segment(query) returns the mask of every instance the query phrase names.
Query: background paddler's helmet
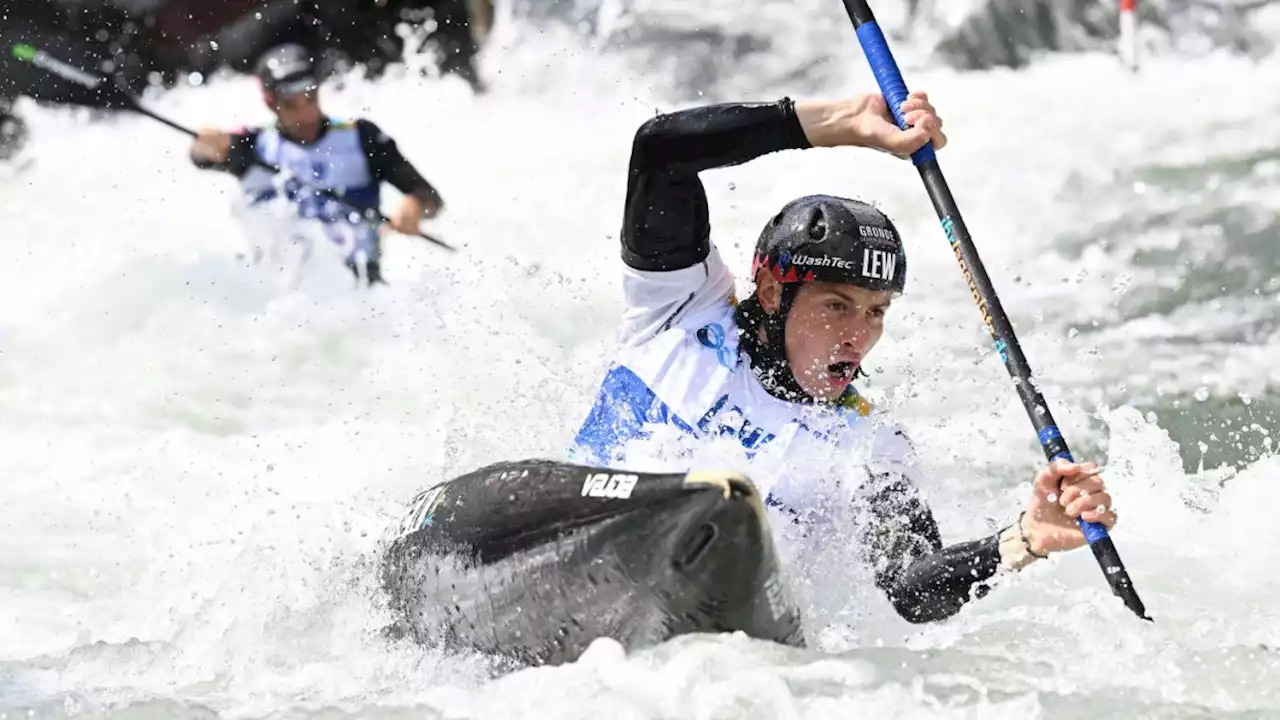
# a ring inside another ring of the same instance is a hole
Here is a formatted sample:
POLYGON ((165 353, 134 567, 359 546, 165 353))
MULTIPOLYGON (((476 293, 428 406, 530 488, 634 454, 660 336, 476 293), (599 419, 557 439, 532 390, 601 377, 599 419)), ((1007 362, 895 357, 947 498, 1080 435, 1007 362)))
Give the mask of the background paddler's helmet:
POLYGON ((319 84, 311 51, 298 44, 285 44, 274 47, 263 54, 255 65, 254 73, 260 82, 263 94, 269 98, 273 96, 288 96, 315 90, 319 84))

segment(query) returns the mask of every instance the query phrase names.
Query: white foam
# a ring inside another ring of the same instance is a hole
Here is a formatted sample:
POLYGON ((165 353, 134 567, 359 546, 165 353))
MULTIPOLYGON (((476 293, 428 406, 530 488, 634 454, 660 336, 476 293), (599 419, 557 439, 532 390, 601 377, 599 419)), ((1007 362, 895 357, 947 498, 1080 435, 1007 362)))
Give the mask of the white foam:
MULTIPOLYGON (((1068 337, 1066 328, 1110 308, 1117 274, 1151 281, 1115 254, 1060 255, 1053 238, 1090 227, 1069 189, 1107 181, 1147 158, 1181 163, 1276 145, 1280 129, 1255 120, 1277 109, 1275 61, 1147 59, 1140 77, 1116 72, 1111 57, 1056 58, 1023 72, 918 71, 908 79, 942 108, 952 142, 941 163, 1068 440, 1103 444, 1121 524, 1114 537, 1157 623, 1139 623, 1116 602, 1086 551, 1036 566, 946 624, 919 628, 900 621, 856 566, 831 566, 808 578, 818 651, 797 652, 732 637, 686 639, 628 657, 604 641, 579 663, 488 680, 486 662, 383 642, 370 556, 401 503, 426 483, 499 459, 560 454, 582 417, 605 363, 619 306, 617 237, 631 132, 665 102, 614 62, 500 30, 492 96, 472 99, 459 84, 401 78, 325 91, 331 113, 370 113, 440 189, 451 207, 430 229, 464 250, 456 257, 402 237, 389 242, 385 265, 392 287, 358 292, 343 268, 318 265, 292 290, 273 270, 235 261, 242 242, 226 211, 233 182, 188 167, 184 138, 135 116, 84 125, 68 113, 21 106, 32 117, 34 167, 4 185, 0 229, 9 251, 0 270, 0 478, 0 688, 9 706, 66 714, 85 708, 205 707, 239 716, 357 711, 456 717, 848 717, 858 711, 917 717, 1023 717, 1097 710, 1107 715, 1158 714, 1181 705, 1223 711, 1280 710, 1275 682, 1280 623, 1269 609, 1276 594, 1275 457, 1255 463, 1217 489, 1214 475, 1186 477, 1175 444, 1131 409, 1101 407, 1089 394, 1093 374, 1170 373, 1172 359, 1144 352, 1143 337, 1213 325, 1216 311, 1196 307, 1130 324, 1114 342, 1068 337)), ((716 239, 742 273, 759 225, 786 200, 804 192, 835 192, 878 200, 910 240, 911 282, 872 361, 871 394, 897 408, 936 474, 927 490, 948 543, 973 538, 1013 520, 1040 455, 1024 412, 989 344, 916 173, 908 164, 865 151, 787 153, 705 176, 716 239)), ((240 78, 162 97, 153 107, 191 124, 258 122, 265 117, 250 83, 240 78)), ((1273 353, 1236 345, 1220 368, 1224 389, 1274 371, 1273 353)), ((874 89, 868 74, 854 67, 830 95, 874 89)))

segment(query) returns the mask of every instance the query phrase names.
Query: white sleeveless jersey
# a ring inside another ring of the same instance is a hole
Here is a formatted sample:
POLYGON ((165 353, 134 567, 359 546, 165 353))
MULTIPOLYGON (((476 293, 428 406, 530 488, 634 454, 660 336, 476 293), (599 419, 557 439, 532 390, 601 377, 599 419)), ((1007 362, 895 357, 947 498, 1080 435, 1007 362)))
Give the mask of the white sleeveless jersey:
POLYGON ((258 131, 254 139, 254 152, 261 159, 282 169, 288 178, 282 183, 280 177, 260 166, 253 166, 239 179, 249 205, 265 203, 283 195, 295 203, 299 217, 317 220, 324 224, 327 237, 339 244, 353 243, 352 252, 362 250, 375 260, 378 254, 376 228, 362 218, 351 215, 351 209, 315 193, 312 188, 331 190, 341 194, 346 204, 360 210, 380 207, 380 182, 373 177, 357 126, 354 122, 330 118, 326 131, 315 143, 303 145, 288 140, 273 126, 258 131))
POLYGON ((864 480, 871 474, 894 473, 915 477, 911 446, 904 434, 888 423, 860 396, 844 406, 810 405, 785 401, 770 395, 750 368, 745 353, 739 352, 732 277, 714 246, 703 264, 675 271, 651 272, 625 267, 624 290, 628 307, 621 332, 623 348, 606 375, 593 408, 577 434, 571 456, 578 462, 618 465, 641 462, 633 452, 657 436, 695 442, 734 438, 749 459, 774 459, 760 465, 770 470, 750 474, 771 505, 803 510, 821 497, 847 500, 854 487, 841 480, 864 480))

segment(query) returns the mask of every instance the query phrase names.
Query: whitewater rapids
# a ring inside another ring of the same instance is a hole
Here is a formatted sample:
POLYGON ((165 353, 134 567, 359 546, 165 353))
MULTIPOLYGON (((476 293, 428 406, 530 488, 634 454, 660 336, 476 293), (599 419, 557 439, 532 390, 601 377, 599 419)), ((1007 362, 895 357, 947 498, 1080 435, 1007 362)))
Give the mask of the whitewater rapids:
MULTIPOLYGON (((380 639, 386 617, 372 581, 373 555, 409 496, 428 483, 498 459, 562 455, 604 370, 621 306, 617 236, 632 131, 656 110, 678 106, 635 68, 549 38, 502 42, 484 58, 494 92, 474 99, 459 84, 404 77, 326 87, 322 103, 334 115, 367 114, 397 139, 450 205, 430 230, 463 248, 455 257, 402 237, 389 242, 383 266, 391 287, 360 292, 337 261, 318 257, 299 278, 238 259, 245 241, 229 212, 234 182, 189 166, 184 138, 137 116, 87 123, 77 113, 19 104, 33 126, 27 168, 0 181, 0 289, 0 717, 271 717, 586 718, 1109 717, 1262 716, 1280 712, 1280 527, 1269 514, 1280 502, 1274 441, 1280 342, 1280 60, 1150 58, 1135 77, 1104 55, 1049 58, 1022 72, 907 68, 910 87, 928 90, 952 139, 940 162, 1054 412, 1078 456, 1103 461, 1122 521, 1113 536, 1156 623, 1137 622, 1113 597, 1087 551, 1034 566, 946 623, 923 627, 900 622, 858 568, 796 571, 818 647, 802 652, 735 637, 688 637, 628 657, 606 640, 571 666, 505 672, 484 658, 452 656, 380 639)), ((930 498, 947 543, 971 539, 1012 521, 1040 458, 1031 427, 990 344, 914 169, 902 160, 846 149, 786 153, 706 175, 715 238, 743 282, 759 226, 790 197, 821 191, 877 200, 907 237, 911 276, 870 364, 869 395, 893 407, 930 457, 930 498)), ((266 119, 251 81, 231 78, 149 100, 152 107, 190 124, 242 124, 266 119)), ((814 87, 759 86, 741 99, 843 95, 876 89, 852 43, 843 69, 814 87)))

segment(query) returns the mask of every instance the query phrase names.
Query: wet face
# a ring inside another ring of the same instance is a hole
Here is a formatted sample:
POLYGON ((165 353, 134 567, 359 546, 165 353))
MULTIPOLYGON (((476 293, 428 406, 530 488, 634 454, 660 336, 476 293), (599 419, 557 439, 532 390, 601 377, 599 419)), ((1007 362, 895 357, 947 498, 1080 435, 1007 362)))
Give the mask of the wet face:
POLYGON ((302 141, 314 140, 319 134, 321 115, 318 99, 318 91, 311 90, 306 92, 286 95, 266 95, 266 102, 276 115, 281 129, 289 136, 302 141))
MULTIPOLYGON (((793 375, 801 388, 819 401, 834 401, 842 395, 852 380, 855 372, 880 338, 891 299, 890 292, 869 290, 854 285, 818 282, 801 284, 786 322, 785 335, 786 356, 793 375)), ((762 305, 767 311, 776 312, 780 305, 782 285, 766 273, 761 273, 761 283, 758 290, 762 305)))

